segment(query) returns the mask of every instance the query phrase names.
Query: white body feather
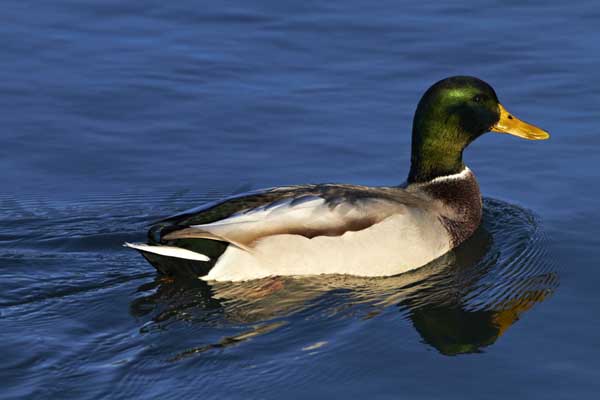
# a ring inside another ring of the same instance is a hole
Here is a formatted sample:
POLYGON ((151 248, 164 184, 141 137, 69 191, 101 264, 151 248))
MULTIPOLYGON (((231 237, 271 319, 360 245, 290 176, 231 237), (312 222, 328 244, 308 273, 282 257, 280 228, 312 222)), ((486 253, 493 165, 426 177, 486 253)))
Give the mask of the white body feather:
POLYGON ((159 245, 151 245, 139 243, 130 243, 126 242, 123 246, 130 248, 154 254, 170 257, 192 260, 197 261, 210 261, 210 258, 205 255, 178 247, 159 245))
POLYGON ((426 215, 396 215, 361 231, 347 232, 340 236, 318 236, 311 239, 298 235, 283 234, 267 237, 258 241, 251 253, 230 245, 208 274, 201 279, 221 281, 235 281, 255 279, 273 275, 349 274, 359 276, 392 276, 422 266, 447 252, 450 248, 449 238, 437 220, 425 221, 426 215))

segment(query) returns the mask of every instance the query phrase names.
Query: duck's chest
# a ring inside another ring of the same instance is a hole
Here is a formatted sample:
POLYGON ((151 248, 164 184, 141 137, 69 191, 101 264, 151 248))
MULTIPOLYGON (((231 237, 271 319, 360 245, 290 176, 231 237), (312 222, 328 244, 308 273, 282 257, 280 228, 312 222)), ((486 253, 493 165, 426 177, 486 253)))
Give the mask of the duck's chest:
POLYGON ((447 231, 451 242, 452 247, 455 247, 471 236, 480 225, 482 216, 482 199, 478 183, 473 173, 467 167, 462 173, 446 177, 438 178, 428 183, 419 185, 419 191, 425 194, 434 201, 439 209, 439 220, 447 231))

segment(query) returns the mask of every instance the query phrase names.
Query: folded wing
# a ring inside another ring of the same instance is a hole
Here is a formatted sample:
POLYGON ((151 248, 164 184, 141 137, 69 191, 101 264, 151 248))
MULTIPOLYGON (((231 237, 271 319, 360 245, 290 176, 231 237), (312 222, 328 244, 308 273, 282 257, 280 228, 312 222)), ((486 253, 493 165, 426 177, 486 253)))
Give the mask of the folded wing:
POLYGON ((340 187, 322 186, 318 190, 314 187, 304 193, 297 193, 293 196, 284 196, 274 201, 237 212, 222 219, 213 222, 183 226, 166 234, 163 239, 167 241, 181 239, 198 238, 215 240, 227 242, 245 250, 251 251, 254 244, 264 238, 275 235, 299 235, 309 238, 320 236, 337 236, 349 232, 366 229, 390 216, 405 213, 408 203, 413 207, 423 201, 395 187, 392 191, 371 192, 361 191, 359 187, 340 187))

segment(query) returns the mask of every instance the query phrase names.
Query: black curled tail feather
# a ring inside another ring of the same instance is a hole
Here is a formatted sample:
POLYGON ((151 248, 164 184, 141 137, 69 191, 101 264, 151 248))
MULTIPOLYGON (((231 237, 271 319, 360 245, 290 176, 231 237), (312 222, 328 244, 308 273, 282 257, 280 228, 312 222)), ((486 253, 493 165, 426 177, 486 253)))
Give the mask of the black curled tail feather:
POLYGON ((149 229, 148 234, 148 238, 149 244, 166 244, 166 242, 163 238, 168 234, 175 231, 184 228, 174 224, 167 222, 159 223, 154 225, 149 229))

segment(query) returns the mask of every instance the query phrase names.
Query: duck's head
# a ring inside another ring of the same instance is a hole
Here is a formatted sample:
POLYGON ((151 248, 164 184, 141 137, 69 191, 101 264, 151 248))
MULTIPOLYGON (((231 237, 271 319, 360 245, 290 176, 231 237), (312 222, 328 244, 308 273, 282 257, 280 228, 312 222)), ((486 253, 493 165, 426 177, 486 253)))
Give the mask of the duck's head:
POLYGON ((462 156, 463 150, 476 138, 489 131, 505 133, 531 140, 544 140, 550 137, 548 132, 518 119, 501 105, 493 88, 485 82, 477 78, 464 76, 446 78, 436 83, 427 90, 421 99, 416 110, 413 123, 411 167, 408 179, 409 183, 428 181, 437 177, 459 173, 464 167, 462 156))

